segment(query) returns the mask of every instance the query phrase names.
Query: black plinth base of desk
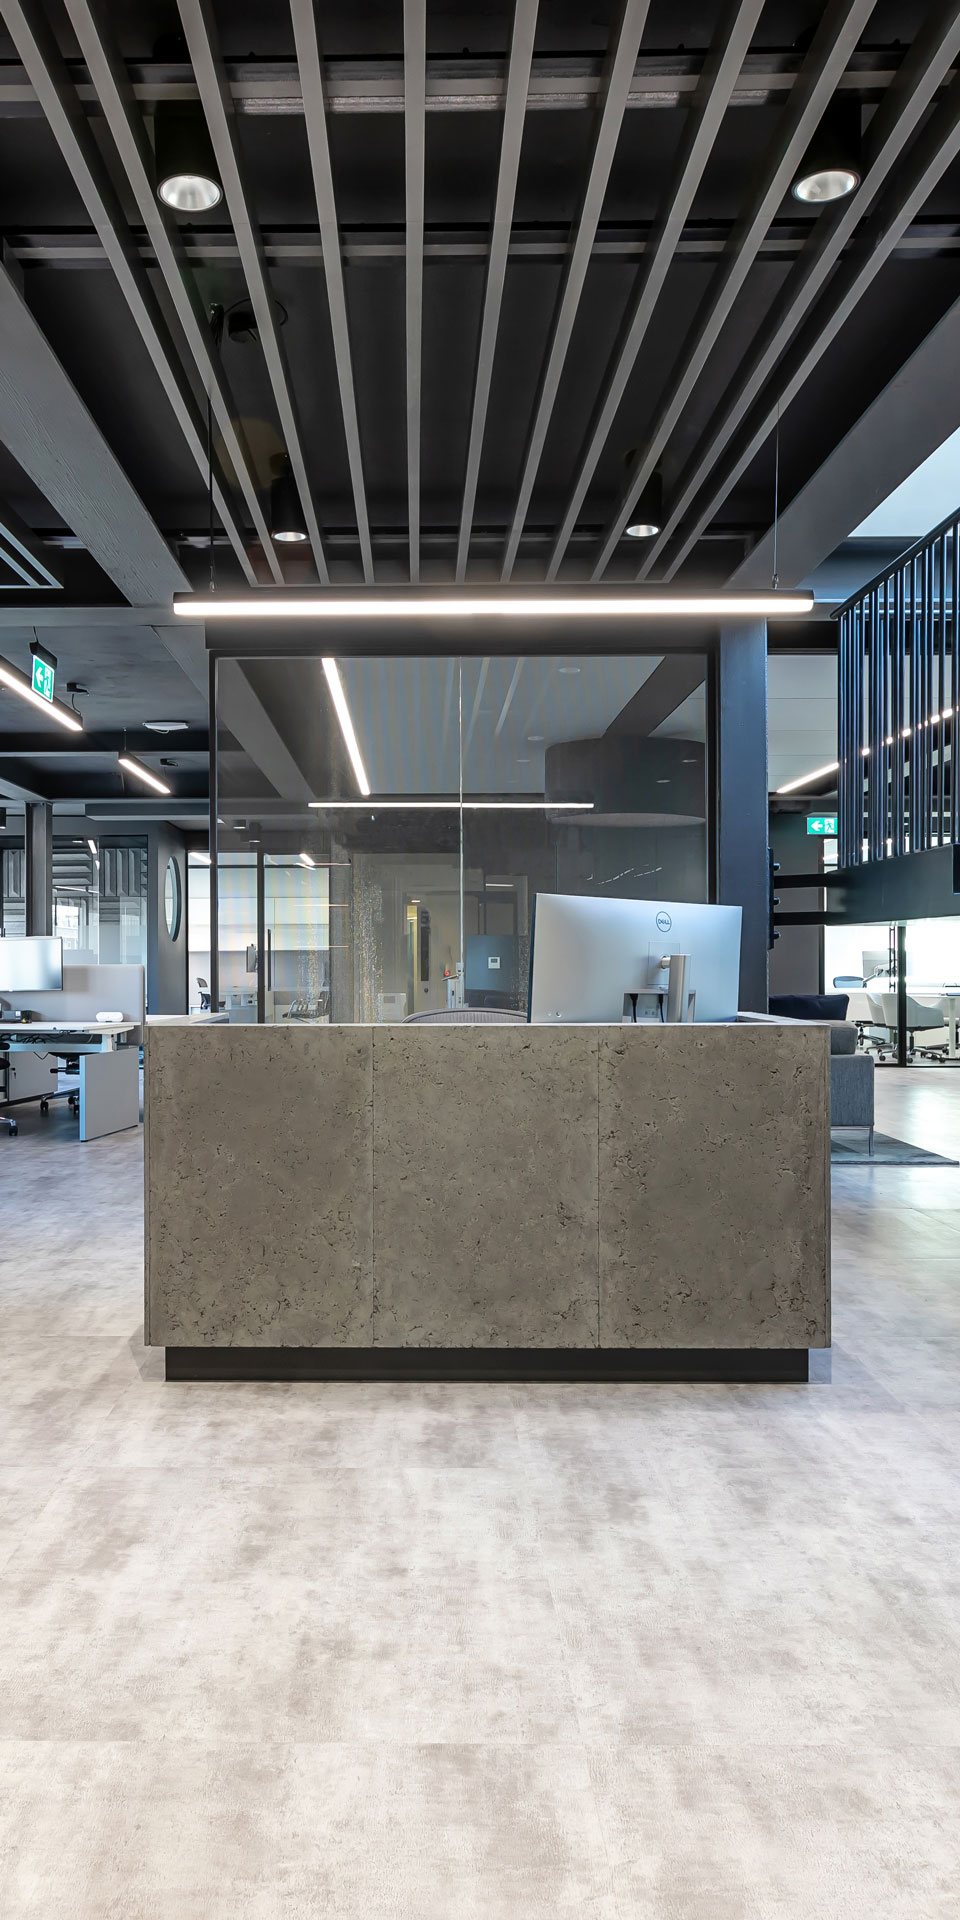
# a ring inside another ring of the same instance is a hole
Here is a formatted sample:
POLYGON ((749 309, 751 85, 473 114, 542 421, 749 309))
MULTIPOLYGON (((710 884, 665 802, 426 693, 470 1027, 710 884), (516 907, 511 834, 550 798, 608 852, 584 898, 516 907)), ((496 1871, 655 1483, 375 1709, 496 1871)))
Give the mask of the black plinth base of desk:
POLYGON ((806 1382, 809 1378, 807 1349, 576 1350, 456 1349, 421 1348, 173 1347, 165 1348, 166 1378, 171 1381, 435 1381, 754 1382, 761 1383, 806 1382))

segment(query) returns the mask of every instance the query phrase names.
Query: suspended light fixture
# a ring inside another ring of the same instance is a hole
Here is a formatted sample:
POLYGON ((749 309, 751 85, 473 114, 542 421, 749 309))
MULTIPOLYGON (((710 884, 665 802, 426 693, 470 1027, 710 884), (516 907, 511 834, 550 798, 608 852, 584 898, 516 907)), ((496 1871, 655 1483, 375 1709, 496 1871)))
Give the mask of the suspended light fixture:
POLYGON ((656 537, 660 533, 663 522, 663 491, 661 474, 657 470, 650 478, 642 491, 636 504, 634 521, 626 527, 626 534, 633 539, 642 540, 656 537))
POLYGON ((860 108, 854 104, 842 103, 828 109, 811 140, 792 186, 793 196, 804 203, 816 206, 827 204, 847 196, 859 186, 861 177, 860 142, 860 108))
POLYGON ((83 723, 80 715, 55 698, 48 699, 35 691, 30 678, 8 660, 0 659, 0 688, 5 688, 31 704, 36 710, 68 730, 79 733, 83 731, 83 723))
POLYGON ((795 617, 811 614, 816 601, 809 589, 771 590, 638 588, 608 592, 600 587, 577 593, 516 589, 480 592, 404 590, 379 593, 308 589, 277 592, 260 589, 247 594, 229 593, 175 595, 173 615, 184 619, 276 621, 332 620, 387 621, 472 619, 595 619, 795 617))
POLYGON ((124 753, 117 756, 119 767, 132 775, 162 795, 170 795, 172 790, 149 769, 144 766, 140 761, 124 753))
POLYGON ((309 540, 303 508, 298 489, 290 467, 289 458, 284 454, 274 464, 275 477, 270 487, 270 529, 273 540, 280 543, 301 544, 309 540))
POLYGON ((223 191, 206 122, 201 110, 188 104, 160 102, 154 115, 157 191, 160 200, 178 214, 192 214, 209 211, 218 205, 223 197, 223 191))

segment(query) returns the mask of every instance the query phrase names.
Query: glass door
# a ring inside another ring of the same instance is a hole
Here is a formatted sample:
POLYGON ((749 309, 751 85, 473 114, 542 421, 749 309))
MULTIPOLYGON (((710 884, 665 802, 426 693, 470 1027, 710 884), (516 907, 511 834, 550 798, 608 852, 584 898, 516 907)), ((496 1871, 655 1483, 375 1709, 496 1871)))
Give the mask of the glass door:
MULTIPOLYGON (((260 1018, 268 1023, 287 1021, 328 1023, 331 1015, 332 978, 330 865, 307 855, 267 854, 262 859, 262 936, 259 955, 260 1018)), ((341 938, 345 943, 347 935, 341 928, 341 938)))

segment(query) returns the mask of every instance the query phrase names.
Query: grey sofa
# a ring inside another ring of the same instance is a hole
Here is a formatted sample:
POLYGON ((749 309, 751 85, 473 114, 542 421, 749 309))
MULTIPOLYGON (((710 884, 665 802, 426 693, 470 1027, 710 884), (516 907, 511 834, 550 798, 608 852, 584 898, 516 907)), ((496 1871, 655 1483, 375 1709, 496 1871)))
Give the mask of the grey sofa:
POLYGON ((839 1022, 830 1026, 830 1052, 831 1128, 865 1128, 869 1133, 869 1152, 873 1151, 874 1113, 874 1081, 875 1065, 873 1056, 857 1049, 857 1029, 849 1023, 839 1022))

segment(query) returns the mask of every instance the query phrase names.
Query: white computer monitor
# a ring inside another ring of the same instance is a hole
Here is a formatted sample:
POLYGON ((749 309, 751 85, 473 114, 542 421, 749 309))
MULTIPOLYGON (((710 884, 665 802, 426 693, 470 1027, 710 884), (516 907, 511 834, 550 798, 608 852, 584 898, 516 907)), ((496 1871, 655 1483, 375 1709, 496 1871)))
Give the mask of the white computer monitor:
POLYGON ((0 992, 21 992, 60 991, 62 987, 62 937, 27 936, 0 938, 0 992))
MULTIPOLYGON (((621 1023, 625 994, 667 986, 669 972, 660 963, 671 954, 687 955, 685 993, 694 995, 693 1016, 697 1023, 735 1021, 738 1012, 741 926, 741 907, 538 893, 534 901, 528 1018, 533 1023, 621 1023)), ((638 1002, 638 1013, 660 1016, 656 1000, 638 1002)))

